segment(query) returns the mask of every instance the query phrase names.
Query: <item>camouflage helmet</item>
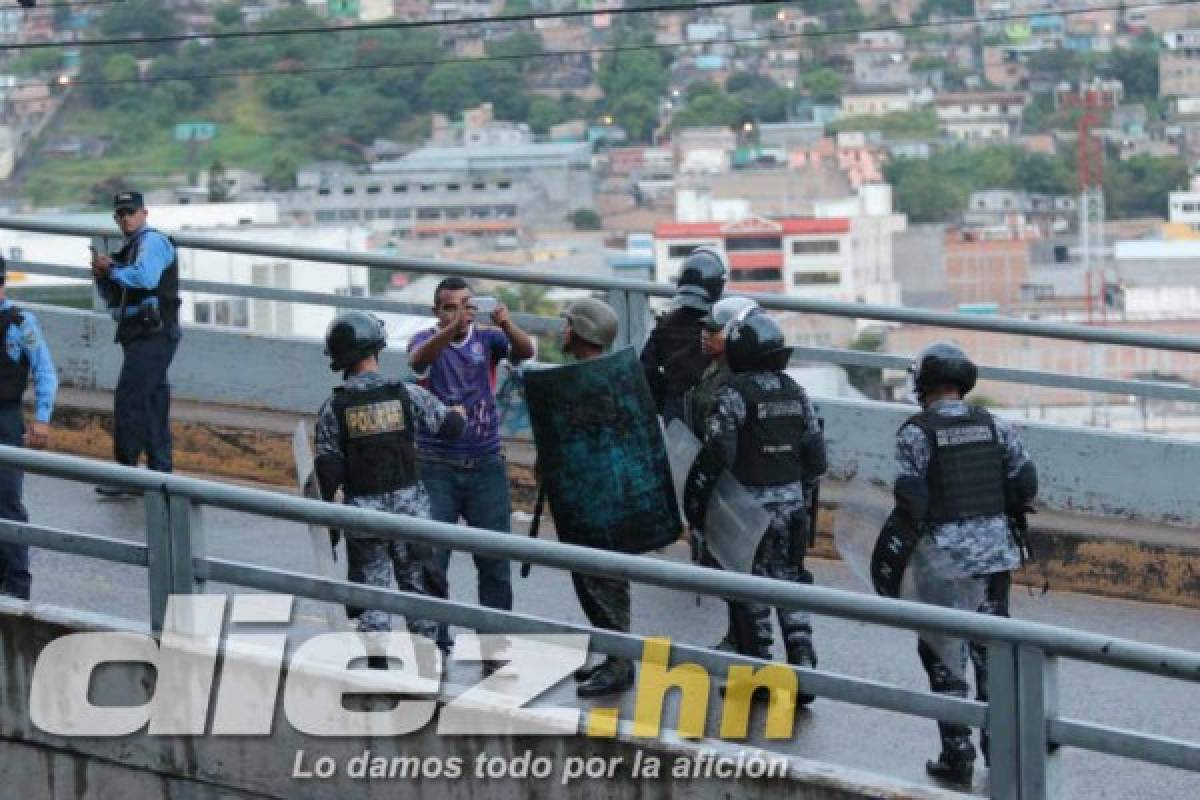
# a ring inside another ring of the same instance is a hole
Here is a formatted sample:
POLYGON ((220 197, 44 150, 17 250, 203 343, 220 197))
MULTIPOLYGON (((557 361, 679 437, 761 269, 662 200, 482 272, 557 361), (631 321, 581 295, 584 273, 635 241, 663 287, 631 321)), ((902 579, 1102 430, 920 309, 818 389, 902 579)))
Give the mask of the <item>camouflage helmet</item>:
POLYGON ((618 332, 618 319, 616 314, 608 304, 600 300, 588 297, 570 302, 559 315, 568 321, 572 334, 587 342, 605 349, 611 346, 615 340, 618 332))

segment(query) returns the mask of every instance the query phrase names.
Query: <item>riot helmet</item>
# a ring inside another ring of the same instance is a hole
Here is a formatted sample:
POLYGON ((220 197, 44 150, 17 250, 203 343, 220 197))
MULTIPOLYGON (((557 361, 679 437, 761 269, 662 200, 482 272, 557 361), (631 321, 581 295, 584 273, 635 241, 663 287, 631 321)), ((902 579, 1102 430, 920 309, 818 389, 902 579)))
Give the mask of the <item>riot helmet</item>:
POLYGON ((783 333, 774 319, 763 313, 751 313, 742 319, 734 322, 726 334, 725 356, 731 370, 738 372, 777 370, 785 368, 791 354, 791 348, 786 345, 783 333))
POLYGON ((327 328, 325 339, 325 355, 331 358, 330 367, 332 371, 346 371, 363 359, 377 354, 386 347, 387 340, 385 323, 373 314, 361 311, 348 311, 337 315, 327 328))
POLYGON ((733 323, 742 319, 758 310, 758 303, 750 298, 739 296, 734 296, 721 299, 713 305, 709 312, 701 321, 703 326, 711 333, 719 333, 728 329, 733 323))
POLYGON ((571 301, 559 315, 569 323, 572 335, 603 349, 610 347, 617 337, 618 329, 618 318, 613 309, 606 302, 589 297, 571 301))
POLYGON ((693 251, 684 261, 677 282, 676 302, 681 306, 707 312, 720 298, 725 285, 727 272, 724 260, 720 253, 709 247, 700 247, 693 251))
POLYGON ((967 395, 975 386, 977 379, 977 368, 962 348, 949 342, 938 342, 928 346, 918 353, 909 368, 910 392, 918 403, 924 403, 928 392, 939 387, 948 385, 956 387, 962 396, 967 395))

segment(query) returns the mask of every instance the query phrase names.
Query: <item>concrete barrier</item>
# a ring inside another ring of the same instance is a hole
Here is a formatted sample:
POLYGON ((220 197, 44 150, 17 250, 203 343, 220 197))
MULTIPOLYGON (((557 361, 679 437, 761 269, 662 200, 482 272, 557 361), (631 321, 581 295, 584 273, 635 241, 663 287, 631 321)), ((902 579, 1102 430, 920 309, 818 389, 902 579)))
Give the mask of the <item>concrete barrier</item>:
MULTIPOLYGON (((115 797, 221 800, 325 800, 335 796, 371 800, 404 796, 422 800, 511 799, 554 797, 610 800, 753 797, 768 800, 842 800, 873 799, 950 800, 963 795, 896 782, 887 778, 715 742, 701 743, 636 739, 622 733, 613 739, 576 736, 438 736, 435 723, 403 737, 317 738, 298 733, 278 710, 269 736, 152 736, 143 731, 118 738, 67 738, 45 734, 32 725, 28 708, 34 661, 48 643, 68 633, 123 630, 115 620, 5 600, 0 600, 0 775, 4 796, 40 800, 110 800, 115 797), (667 769, 659 779, 631 775, 639 752, 671 764, 679 760, 755 758, 781 765, 773 778, 697 778, 675 781, 667 769), (353 759, 368 751, 372 759, 420 759, 421 766, 458 758, 464 766, 461 778, 408 777, 352 778, 346 774, 353 759), (517 764, 528 750, 533 758, 548 758, 555 769, 548 778, 475 778, 473 765, 481 752, 517 764), (569 759, 620 759, 609 779, 580 779, 563 786, 561 769, 569 759), (318 757, 334 759, 337 774, 327 779, 294 777, 298 772, 312 771, 318 757)), ((106 706, 145 704, 154 684, 148 667, 110 664, 93 675, 92 701, 106 706)), ((227 651, 220 667, 223 676, 232 663, 252 660, 251 652, 227 651)), ((458 690, 446 689, 443 700, 458 690)))

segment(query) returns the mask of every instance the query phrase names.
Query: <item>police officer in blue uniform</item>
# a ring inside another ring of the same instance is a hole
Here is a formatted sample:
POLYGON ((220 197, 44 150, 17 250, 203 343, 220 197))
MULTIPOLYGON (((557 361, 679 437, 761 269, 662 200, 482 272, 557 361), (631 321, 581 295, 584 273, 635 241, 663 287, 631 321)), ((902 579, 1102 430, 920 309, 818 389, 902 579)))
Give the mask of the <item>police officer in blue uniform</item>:
MULTIPOLYGON (((166 376, 182 335, 178 321, 179 297, 179 273, 176 251, 168 236, 147 226, 147 213, 141 193, 130 191, 114 195, 114 217, 125 238, 122 248, 112 256, 94 252, 91 264, 97 287, 117 322, 116 340, 124 350, 124 359, 114 397, 114 457, 119 464, 136 467, 144 453, 150 470, 172 472, 172 445, 169 424, 169 385, 166 376)), ((107 497, 118 497, 125 493, 117 488, 97 487, 96 492, 107 497)))
MULTIPOLYGON (((6 296, 6 263, 0 257, 0 337, 5 345, 0 360, 0 444, 42 449, 47 445, 50 420, 55 400, 58 381, 51 355, 33 314, 14 305, 6 296), (34 380, 35 398, 34 421, 26 431, 21 402, 31 374, 34 380)), ((0 543, 0 593, 29 600, 31 586, 28 545, 0 543)), ((23 473, 15 469, 0 466, 0 518, 24 522, 29 519, 22 501, 23 473)))

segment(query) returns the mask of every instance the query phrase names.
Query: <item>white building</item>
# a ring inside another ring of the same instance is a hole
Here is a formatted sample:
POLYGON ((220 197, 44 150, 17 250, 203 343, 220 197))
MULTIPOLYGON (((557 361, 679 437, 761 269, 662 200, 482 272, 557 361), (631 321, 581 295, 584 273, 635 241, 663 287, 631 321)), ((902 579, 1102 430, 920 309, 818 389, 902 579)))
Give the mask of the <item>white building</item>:
POLYGON ((897 306, 901 305, 901 287, 894 274, 894 236, 907 230, 907 216, 894 211, 891 185, 879 183, 863 185, 855 196, 838 200, 814 202, 814 216, 820 218, 849 219, 851 224, 850 243, 853 256, 850 262, 851 276, 847 284, 856 302, 897 306))
POLYGON ((1005 140, 1011 137, 1019 123, 1028 97, 1023 93, 993 92, 942 93, 936 97, 935 104, 939 127, 942 131, 957 139, 967 142, 1005 140))

